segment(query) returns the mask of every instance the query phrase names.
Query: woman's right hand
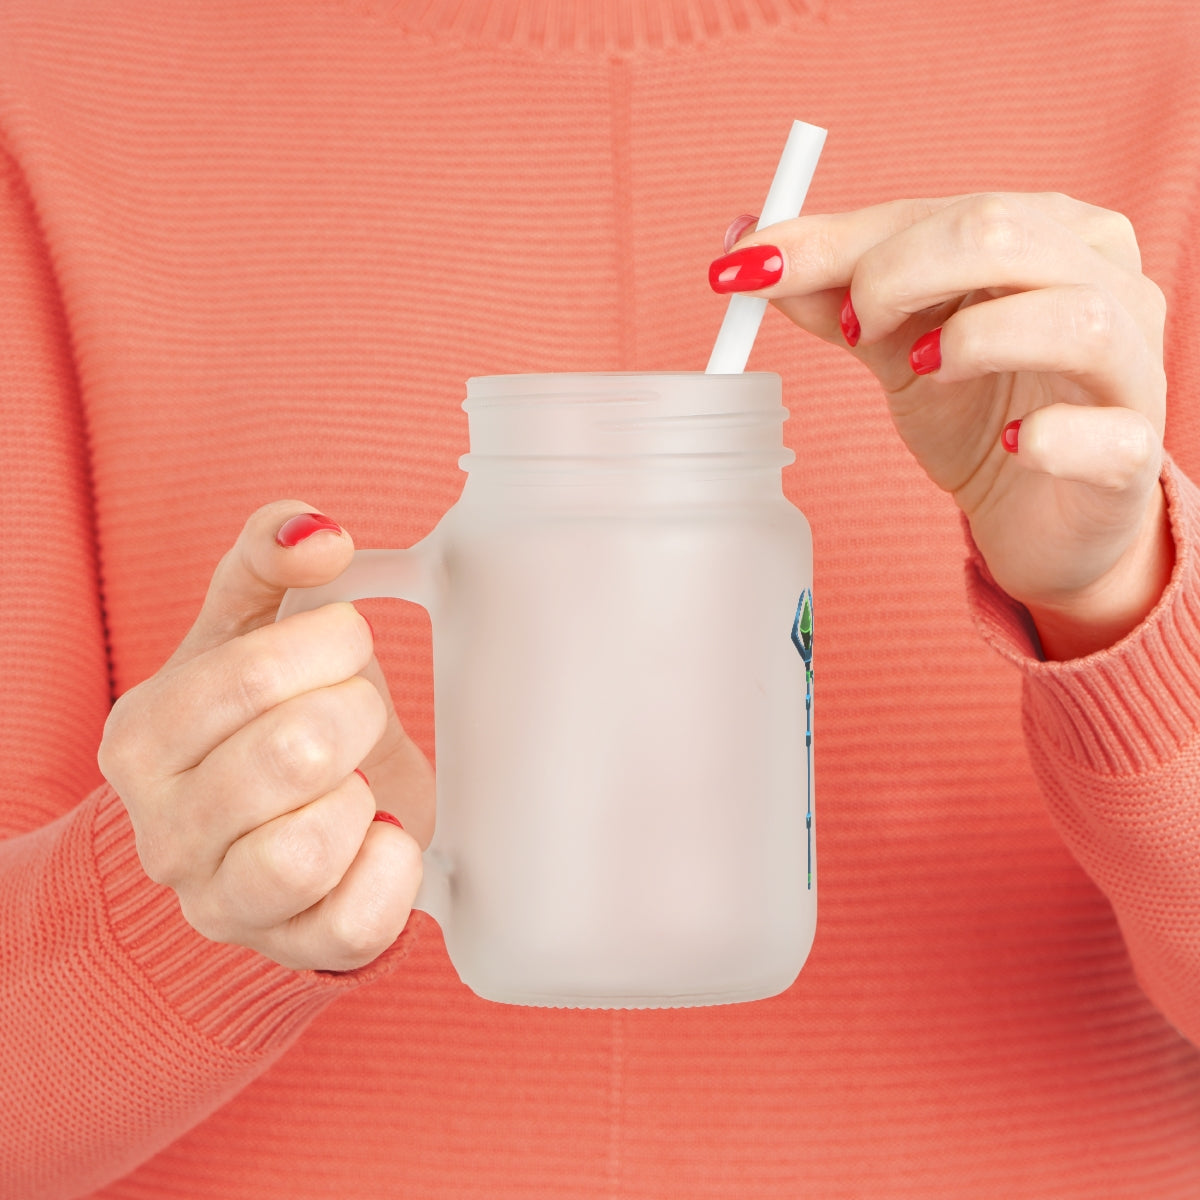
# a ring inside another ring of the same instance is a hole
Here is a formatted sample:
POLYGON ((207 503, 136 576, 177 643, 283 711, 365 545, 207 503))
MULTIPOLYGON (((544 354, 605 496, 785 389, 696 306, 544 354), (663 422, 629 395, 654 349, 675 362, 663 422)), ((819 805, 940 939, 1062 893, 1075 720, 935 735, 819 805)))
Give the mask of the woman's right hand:
POLYGON ((392 943, 406 925, 421 878, 420 848, 433 833, 434 779, 427 759, 403 731, 374 655, 372 629, 351 604, 343 602, 273 620, 286 589, 324 584, 346 569, 354 544, 340 527, 304 518, 313 511, 299 501, 279 501, 256 511, 214 573, 202 610, 178 649, 158 673, 122 695, 109 714, 98 756, 100 769, 128 808, 143 868, 150 878, 175 890, 185 919, 211 940, 249 947, 290 968, 344 971, 368 964, 392 943), (376 819, 375 789, 410 832, 376 819))

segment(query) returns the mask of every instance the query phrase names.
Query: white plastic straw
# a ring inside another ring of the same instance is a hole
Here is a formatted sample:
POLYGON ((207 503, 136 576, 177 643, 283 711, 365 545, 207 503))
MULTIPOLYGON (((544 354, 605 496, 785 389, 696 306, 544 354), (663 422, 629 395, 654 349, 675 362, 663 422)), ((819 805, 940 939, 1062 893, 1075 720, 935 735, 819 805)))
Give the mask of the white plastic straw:
MULTIPOLYGON (((758 228, 796 217, 800 211, 826 138, 826 130, 800 121, 794 121, 759 218, 758 228)), ((706 373, 740 373, 744 370, 768 302, 760 297, 732 294, 706 369, 706 373)))

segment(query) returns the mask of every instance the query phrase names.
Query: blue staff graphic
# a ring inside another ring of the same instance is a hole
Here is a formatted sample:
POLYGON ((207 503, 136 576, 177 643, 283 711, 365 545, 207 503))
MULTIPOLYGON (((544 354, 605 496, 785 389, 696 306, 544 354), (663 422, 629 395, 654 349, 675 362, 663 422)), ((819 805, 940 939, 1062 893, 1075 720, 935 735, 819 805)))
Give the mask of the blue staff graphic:
POLYGON ((807 804, 806 823, 808 846, 808 889, 812 888, 813 869, 812 812, 812 728, 811 715, 813 684, 812 656, 813 652, 813 611, 811 590, 806 588, 801 594, 797 607, 791 634, 791 638, 805 665, 806 689, 806 714, 807 804))

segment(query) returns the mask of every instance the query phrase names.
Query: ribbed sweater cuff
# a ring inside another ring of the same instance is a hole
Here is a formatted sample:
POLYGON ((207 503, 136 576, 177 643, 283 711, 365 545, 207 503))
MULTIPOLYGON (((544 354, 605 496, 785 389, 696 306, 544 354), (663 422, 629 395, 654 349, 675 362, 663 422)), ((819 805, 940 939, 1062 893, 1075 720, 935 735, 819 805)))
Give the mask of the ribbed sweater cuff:
POLYGON ((272 1054, 288 1044, 317 1013, 344 991, 358 987, 391 971, 410 949, 419 922, 411 922, 390 949, 365 968, 343 973, 291 970, 251 950, 212 942, 195 931, 182 917, 174 891, 151 881, 140 866, 132 827, 122 801, 109 786, 96 793, 93 826, 95 862, 108 919, 108 927, 120 953, 131 959, 147 982, 174 1011, 201 1034, 234 1053, 254 1057, 272 1054))
POLYGON ((1024 673, 1024 714, 1027 731, 1055 748, 1060 756, 1101 774, 1134 774, 1151 770, 1169 760, 1197 731, 1200 685, 1200 580, 1197 573, 1196 536, 1200 515, 1200 492, 1167 456, 1161 475, 1177 557, 1171 579, 1157 605, 1140 625, 1113 646, 1081 658, 1057 662, 1042 661, 1034 627, 1027 610, 997 586, 964 522, 969 551, 966 567, 968 601, 983 638, 1024 673))

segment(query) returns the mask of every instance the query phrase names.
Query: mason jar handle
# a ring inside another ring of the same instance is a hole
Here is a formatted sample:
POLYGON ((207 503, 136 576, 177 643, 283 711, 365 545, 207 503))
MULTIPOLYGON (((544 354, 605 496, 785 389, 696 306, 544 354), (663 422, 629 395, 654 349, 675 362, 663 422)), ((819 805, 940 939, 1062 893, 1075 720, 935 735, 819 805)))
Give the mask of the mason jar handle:
MULTIPOLYGON (((308 611, 332 602, 376 598, 395 598, 419 604, 429 610, 435 588, 434 556, 431 552, 430 539, 426 538, 409 549, 368 549, 356 551, 348 567, 330 583, 309 588, 288 589, 277 611, 276 621, 299 612, 308 611)), ((444 930, 450 914, 451 898, 451 863, 432 843, 423 853, 423 879, 413 905, 433 917, 444 930)))

